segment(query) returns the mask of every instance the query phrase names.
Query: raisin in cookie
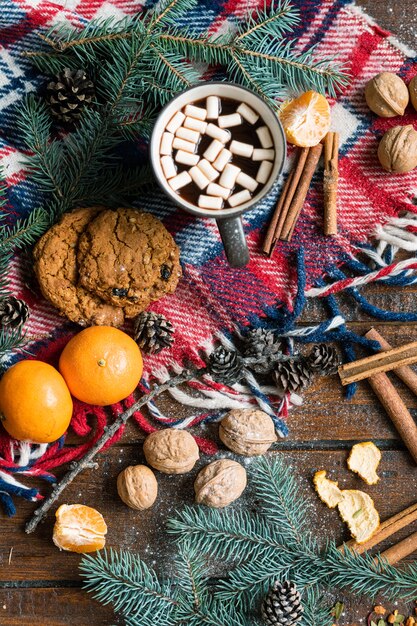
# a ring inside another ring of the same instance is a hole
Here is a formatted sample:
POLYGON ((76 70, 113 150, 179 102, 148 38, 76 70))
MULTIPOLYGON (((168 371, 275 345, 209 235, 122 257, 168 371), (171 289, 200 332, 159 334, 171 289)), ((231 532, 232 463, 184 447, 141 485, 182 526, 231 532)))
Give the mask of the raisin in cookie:
POLYGON ((79 280, 81 286, 95 293, 104 300, 112 304, 123 307, 126 317, 133 317, 148 307, 150 303, 175 290, 181 274, 179 259, 179 251, 173 239, 159 219, 148 213, 128 208, 120 208, 116 210, 106 210, 100 213, 89 224, 79 239, 77 258, 79 270, 79 280))
POLYGON ((37 243, 34 250, 35 263, 34 268, 44 297, 48 300, 63 314, 73 321, 83 326, 90 324, 120 326, 124 323, 124 314, 122 309, 110 305, 104 302, 98 297, 78 285, 78 271, 76 257, 78 239, 90 221, 99 214, 102 209, 98 207, 77 209, 64 215, 59 222, 46 232, 37 243))

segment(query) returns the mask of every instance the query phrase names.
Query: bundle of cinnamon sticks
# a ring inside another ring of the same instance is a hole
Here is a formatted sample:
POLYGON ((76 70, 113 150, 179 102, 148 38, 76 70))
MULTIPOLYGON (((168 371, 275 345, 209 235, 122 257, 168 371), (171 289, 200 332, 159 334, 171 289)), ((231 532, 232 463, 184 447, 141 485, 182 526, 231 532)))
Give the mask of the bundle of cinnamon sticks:
MULTIPOLYGON (((315 171, 323 150, 323 142, 315 146, 300 149, 281 193, 270 223, 262 248, 266 254, 271 255, 277 240, 290 241, 294 231, 303 206, 315 171)), ((324 177, 323 181, 324 203, 324 234, 329 235, 337 234, 337 209, 338 151, 339 140, 338 133, 328 132, 324 140, 324 177)))

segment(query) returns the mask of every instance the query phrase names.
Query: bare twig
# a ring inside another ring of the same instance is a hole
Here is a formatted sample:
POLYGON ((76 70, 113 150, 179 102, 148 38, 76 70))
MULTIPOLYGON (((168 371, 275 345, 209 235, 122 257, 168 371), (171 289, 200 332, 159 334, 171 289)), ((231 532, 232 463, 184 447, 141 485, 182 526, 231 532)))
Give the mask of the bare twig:
POLYGON ((105 444, 111 438, 116 434, 120 427, 124 425, 133 414, 155 397, 159 395, 168 389, 181 384, 190 380, 207 368, 196 369, 186 369, 180 374, 160 385, 156 385, 149 393, 143 396, 128 409, 120 415, 110 426, 106 427, 103 434, 93 447, 86 453, 84 457, 77 462, 72 463, 69 470, 64 476, 60 482, 56 484, 52 492, 34 512, 25 527, 25 532, 30 533, 34 531, 39 523, 44 517, 52 505, 59 497, 64 490, 78 475, 84 469, 92 467, 92 460, 105 444))
MULTIPOLYGON (((116 434, 120 427, 124 425, 133 414, 157 396, 169 389, 177 386, 209 372, 207 367, 200 368, 189 368, 160 385, 156 385, 150 392, 144 395, 128 409, 120 415, 110 426, 106 426, 103 434, 81 460, 71 463, 69 469, 59 483, 55 485, 52 492, 34 512, 25 527, 25 533, 32 533, 51 507, 68 485, 85 469, 95 468, 99 465, 92 461, 96 455, 111 438, 116 434)), ((290 356, 278 353, 267 356, 243 358, 242 362, 245 367, 259 363, 265 364, 266 359, 271 364, 281 361, 296 360, 300 358, 299 356, 290 356)))

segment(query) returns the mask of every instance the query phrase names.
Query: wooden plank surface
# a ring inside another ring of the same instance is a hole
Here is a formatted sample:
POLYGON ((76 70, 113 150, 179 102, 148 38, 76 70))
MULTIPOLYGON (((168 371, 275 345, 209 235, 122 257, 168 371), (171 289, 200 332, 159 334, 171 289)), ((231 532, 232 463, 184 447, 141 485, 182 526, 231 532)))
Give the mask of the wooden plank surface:
MULTIPOLYGON (((311 477, 316 469, 328 469, 332 478, 338 480, 343 487, 364 489, 364 483, 346 469, 347 450, 357 441, 374 439, 383 451, 379 484, 365 489, 374 499, 383 520, 417 500, 417 470, 368 385, 362 382, 355 398, 347 403, 337 379, 318 379, 306 394, 304 405, 292 411, 290 418, 290 436, 287 440, 278 442, 276 454, 284 454, 300 476, 301 486, 309 501, 307 514, 313 529, 320 537, 333 536, 338 541, 349 538, 335 511, 330 511, 319 501, 311 486, 311 477)), ((73 554, 59 552, 51 540, 53 513, 34 535, 25 536, 23 526, 34 505, 24 502, 15 519, 2 518, 2 538, 0 542, 0 626, 108 626, 119 623, 110 608, 101 606, 81 589, 77 569, 79 557, 73 554)), ((124 466, 143 461, 141 446, 143 435, 133 426, 128 428, 121 442, 101 458, 98 471, 87 471, 65 492, 62 502, 84 502, 101 510, 109 524, 108 545, 137 551, 160 570, 167 572, 173 548, 163 530, 165 519, 186 503, 193 502, 192 484, 197 468, 190 475, 170 477, 158 475, 161 495, 154 509, 141 513, 129 510, 119 501, 115 486, 116 475, 124 466)), ((414 0, 358 0, 359 4, 383 27, 397 34, 402 41, 412 47, 416 47, 417 13, 414 0)), ((366 293, 371 303, 383 309, 403 311, 416 311, 417 285, 397 291, 376 286, 367 287, 366 293)), ((417 339, 417 325, 389 323, 377 326, 393 346, 417 339)), ((355 330, 365 332, 373 323, 349 297, 341 297, 340 301, 343 314, 355 330)), ((363 623, 372 603, 349 597, 341 624, 355 626, 363 623)), ((317 300, 309 303, 303 316, 303 323, 312 324, 323 318, 323 305, 317 300)), ((417 399, 396 380, 397 386, 411 411, 417 416, 417 399)), ((164 408, 181 415, 185 409, 163 399, 164 408)), ((251 504, 250 488, 239 505, 251 504)), ((417 527, 399 532, 395 539, 401 539, 417 527)), ((208 432, 215 436, 217 426, 211 425, 208 432)), ((329 597, 330 602, 343 598, 341 594, 329 597)), ((408 608, 397 605, 401 612, 408 608)), ((202 459, 199 467, 209 459, 202 459)))

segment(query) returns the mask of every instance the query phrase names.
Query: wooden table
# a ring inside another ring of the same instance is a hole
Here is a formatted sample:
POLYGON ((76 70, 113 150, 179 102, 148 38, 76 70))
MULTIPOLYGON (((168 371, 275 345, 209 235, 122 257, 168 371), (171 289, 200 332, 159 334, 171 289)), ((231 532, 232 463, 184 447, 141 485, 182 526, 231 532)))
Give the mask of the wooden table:
MULTIPOLYGON (((303 478, 303 489, 311 503, 312 522, 318 533, 331 535, 338 541, 348 538, 346 531, 335 512, 329 510, 319 502, 311 486, 311 477, 315 470, 327 467, 346 488, 364 488, 364 483, 346 469, 347 452, 354 442, 373 439, 383 451, 379 484, 365 489, 373 497, 383 519, 401 510, 415 501, 417 492, 417 470, 371 390, 363 382, 353 402, 344 401, 338 380, 320 379, 308 392, 303 406, 290 412, 290 438, 279 442, 273 454, 284 454, 303 478)), ((0 622, 1 626, 62 626, 110 625, 117 622, 111 610, 95 602, 82 590, 77 571, 79 556, 59 552, 51 540, 53 512, 33 535, 25 536, 23 526, 34 505, 19 502, 18 515, 12 519, 2 518, 2 537, 0 541, 0 622)), ((82 502, 98 508, 104 515, 109 525, 108 545, 137 551, 160 569, 169 562, 170 546, 162 526, 167 514, 192 501, 192 485, 194 474, 178 477, 158 476, 162 497, 155 508, 145 513, 134 512, 123 505, 117 496, 115 481, 118 472, 125 466, 143 461, 140 432, 132 427, 128 429, 121 443, 102 455, 98 471, 86 471, 65 493, 60 503, 82 502)), ((414 0, 361 0, 357 3, 364 7, 381 25, 395 33, 407 44, 414 47, 417 28, 417 13, 414 0)), ((416 309, 417 288, 407 288, 398 293, 393 289, 369 287, 366 292, 372 303, 383 308, 408 311, 416 309)), ((393 345, 417 339, 417 328, 414 324, 402 325, 391 323, 377 326, 393 345)), ((341 624, 362 625, 372 604, 350 598, 341 624)), ((351 304, 343 309, 352 328, 365 331, 372 325, 351 304)), ((319 304, 310 305, 304 317, 305 323, 312 323, 322 318, 319 304)), ((409 408, 417 409, 417 399, 398 384, 409 408)), ((169 410, 178 412, 178 407, 171 406, 169 410)), ((342 594, 337 594, 334 599, 342 599, 342 594)), ((410 528, 397 538, 409 533, 410 528)))

